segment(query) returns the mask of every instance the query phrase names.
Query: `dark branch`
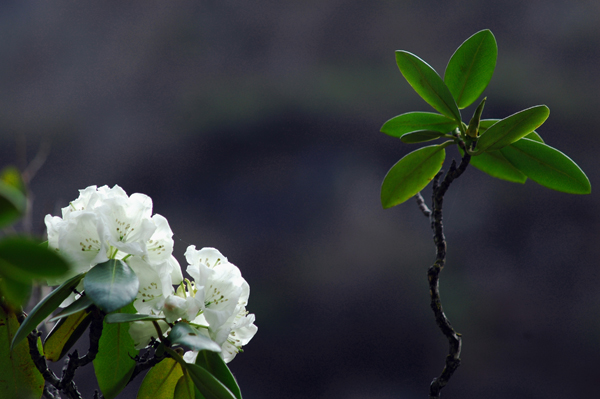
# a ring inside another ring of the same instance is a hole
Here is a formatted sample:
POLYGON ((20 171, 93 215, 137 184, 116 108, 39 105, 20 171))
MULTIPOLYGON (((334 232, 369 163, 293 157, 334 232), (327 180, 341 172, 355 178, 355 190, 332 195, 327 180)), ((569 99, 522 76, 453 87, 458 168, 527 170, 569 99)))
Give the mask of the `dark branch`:
POLYGON ((419 207, 419 208, 426 217, 431 217, 431 212, 429 208, 427 206, 420 192, 418 192, 415 196, 415 198, 419 207))
POLYGON ((420 193, 416 196, 419 207, 423 213, 431 218, 431 225, 433 232, 434 243, 436 247, 436 261, 428 270, 428 276, 431 301, 430 305, 434 313, 437 325, 449 341, 449 352, 446 358, 445 366, 440 376, 434 379, 430 386, 430 399, 439 398, 441 390, 448 382, 460 364, 460 355, 462 342, 460 334, 454 330, 443 310, 439 290, 439 276, 445 265, 446 257, 446 242, 444 234, 442 213, 444 196, 451 183, 465 171, 470 161, 470 155, 465 154, 459 166, 453 161, 448 171, 442 181, 443 171, 439 172, 433 180, 432 207, 431 212, 426 206, 420 193))
POLYGON ((135 358, 136 362, 136 365, 132 374, 128 382, 128 384, 140 373, 154 366, 164 359, 164 357, 159 357, 155 355, 149 358, 150 352, 145 352, 144 354, 135 358))
MULTIPOLYGON (((99 309, 93 308, 92 322, 90 328, 90 347, 88 353, 80 358, 76 350, 72 353, 68 355, 69 358, 60 379, 47 367, 46 359, 38 350, 37 343, 40 333, 36 330, 32 331, 27 337, 29 347, 30 355, 36 367, 44 378, 44 380, 58 391, 65 393, 69 399, 80 399, 82 398, 73 380, 77 368, 84 366, 93 361, 98 352, 99 340, 102 332, 104 315, 99 309)), ((54 397, 50 390, 45 388, 44 391, 44 396, 49 399, 54 397)), ((27 315, 25 313, 21 313, 18 318, 21 324, 27 315)))

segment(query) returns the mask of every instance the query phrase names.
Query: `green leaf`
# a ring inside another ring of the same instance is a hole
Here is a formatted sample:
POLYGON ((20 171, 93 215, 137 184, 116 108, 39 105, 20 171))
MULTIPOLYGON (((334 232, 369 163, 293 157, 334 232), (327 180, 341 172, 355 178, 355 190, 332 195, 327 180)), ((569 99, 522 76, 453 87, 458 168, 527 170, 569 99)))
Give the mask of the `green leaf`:
POLYGON ((591 191, 591 186, 588 178, 578 165, 567 156, 558 150, 545 144, 527 139, 522 139, 503 149, 501 151, 505 158, 527 176, 541 185, 551 189, 567 193, 576 194, 589 194, 591 191))
POLYGON ((508 181, 522 184, 527 180, 527 176, 520 171, 509 162, 502 154, 500 150, 485 152, 477 156, 472 157, 470 162, 474 167, 487 174, 493 177, 508 181))
POLYGON ((178 382, 183 375, 183 372, 180 364, 173 359, 169 358, 165 358, 159 363, 150 369, 144 378, 137 393, 137 399, 173 399, 175 390, 178 382))
POLYGON ((15 188, 25 195, 27 194, 27 191, 19 169, 13 166, 7 166, 0 171, 0 181, 10 186, 15 188))
POLYGON ((174 394, 173 399, 201 399, 196 397, 195 390, 195 386, 189 374, 186 369, 186 372, 179 380, 176 385, 174 394))
MULTIPOLYGON (((99 343, 99 350, 97 356, 93 361, 94 369, 100 390, 106 399, 114 399, 123 389, 127 385, 136 365, 134 358, 140 352, 135 347, 133 340, 129 333, 129 325, 121 324, 108 324, 104 322, 102 333, 99 343)), ((124 313, 135 313, 136 311, 132 303, 118 311, 124 313)))
POLYGON ((86 293, 90 298, 99 308, 108 313, 121 308, 129 304, 134 301, 138 292, 139 285, 139 281, 133 270, 124 261, 113 259, 108 261, 94 266, 87 274, 84 280, 84 288, 86 293))
POLYGON ((540 135, 536 132, 535 131, 525 136, 524 137, 524 138, 529 139, 542 143, 544 143, 544 141, 540 135))
POLYGON ((405 78, 417 93, 429 104, 436 110, 459 123, 461 122, 461 116, 456 103, 449 89, 434 69, 416 55, 399 49, 396 53, 396 59, 398 67, 405 78))
POLYGON ((10 348, 12 348, 24 338, 33 330, 49 315, 60 306, 61 303, 71 294, 73 289, 77 286, 85 274, 82 273, 66 281, 47 296, 42 301, 36 305, 21 325, 14 338, 10 348))
POLYGON ((217 352, 221 352, 221 347, 211 339, 201 333, 195 328, 191 326, 186 322, 181 321, 173 326, 168 336, 170 343, 182 345, 192 350, 198 351, 203 350, 208 350, 217 352))
POLYGON ((477 142, 477 151, 487 151, 500 149, 516 141, 532 132, 544 123, 549 115, 549 109, 544 105, 539 105, 523 110, 497 122, 486 129, 477 142))
POLYGON ((24 194, 16 188, 0 180, 0 228, 2 228, 10 225, 17 221, 25 212, 27 200, 24 194))
POLYGON ((219 353, 211 351, 204 350, 199 352, 195 364, 207 370, 233 393, 237 399, 242 399, 241 392, 236 380, 225 362, 219 353))
POLYGON ((16 310, 20 307, 25 306, 31 294, 32 287, 31 284, 19 281, 0 275, 0 296, 4 296, 5 301, 9 304, 12 309, 16 310))
POLYGON ((40 246, 40 242, 26 237, 18 236, 11 236, 0 239, 0 273, 13 279, 26 283, 31 283, 32 280, 48 277, 60 277, 69 271, 69 266, 67 262, 54 251, 40 246))
POLYGON ((121 323, 137 321, 149 321, 164 320, 165 318, 164 316, 141 314, 114 313, 111 313, 105 317, 105 322, 110 323, 121 323))
POLYGON ((444 135, 444 133, 436 132, 432 131, 422 130, 423 131, 418 131, 407 133, 400 137, 401 141, 405 143, 410 144, 416 143, 425 142, 438 139, 444 135))
POLYGON ((421 148, 408 154, 401 159, 389 170, 384 179, 381 190, 381 200, 384 208, 389 208, 399 204, 407 200, 415 195, 427 185, 439 171, 443 164, 445 157, 445 144, 440 144, 421 148))
POLYGON ((5 399, 41 398, 44 385, 44 379, 37 369, 32 360, 30 355, 28 342, 21 342, 13 348, 9 347, 12 339, 19 326, 16 315, 0 305, 0 396, 5 399))
POLYGON ((73 314, 61 319, 57 322, 44 341, 44 355, 46 359, 55 362, 63 358, 87 329, 91 322, 92 318, 92 314, 86 310, 81 310, 80 312, 73 314))
POLYGON ((381 129, 382 132, 394 137, 400 137, 407 133, 418 131, 426 130, 444 133, 451 132, 458 126, 456 121, 443 115, 429 112, 411 112, 409 113, 401 114, 385 122, 381 129))
MULTIPOLYGON (((500 120, 498 119, 484 119, 486 120, 481 120, 480 125, 480 133, 483 133, 488 128, 500 120)), ((539 142, 544 143, 544 141, 540 135, 535 131, 534 131, 523 137, 526 138, 531 139, 539 142)))
POLYGON ((452 94, 459 108, 462 109, 470 105, 480 96, 491 80, 496 64, 498 50, 496 41, 491 31, 487 30, 483 30, 478 32, 466 40, 455 52, 450 59, 445 72, 444 81, 452 94))
POLYGON ((218 380, 207 370, 195 364, 190 364, 186 363, 185 366, 195 386, 206 399, 236 399, 235 395, 224 385, 218 380))
POLYGON ((480 124, 482 112, 484 108, 487 97, 485 97, 481 102, 477 108, 471 120, 470 121, 466 131, 466 135, 472 138, 477 138, 479 134, 480 124))
POLYGON ((87 295, 83 295, 57 314, 52 318, 51 317, 50 321, 54 321, 71 315, 79 312, 82 310, 88 309, 93 303, 87 295))

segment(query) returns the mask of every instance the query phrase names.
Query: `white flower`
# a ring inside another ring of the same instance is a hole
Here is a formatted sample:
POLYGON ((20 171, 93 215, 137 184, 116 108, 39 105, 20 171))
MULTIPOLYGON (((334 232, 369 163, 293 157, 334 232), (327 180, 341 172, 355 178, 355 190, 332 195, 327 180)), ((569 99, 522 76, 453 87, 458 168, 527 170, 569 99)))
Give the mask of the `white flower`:
POLYGON ((217 250, 213 248, 204 248, 196 251, 195 246, 189 246, 186 251, 185 256, 189 264, 186 270, 193 277, 196 290, 195 297, 201 299, 203 304, 202 313, 192 321, 193 324, 208 325, 208 335, 222 347, 222 356, 226 362, 231 361, 240 350, 243 345, 247 344, 257 331, 257 327, 254 324, 254 315, 248 315, 246 308, 250 291, 249 286, 236 266, 232 264, 217 250))
POLYGON ((181 269, 177 261, 172 255, 173 246, 172 233, 167 221, 163 216, 156 214, 152 216, 152 200, 147 195, 136 193, 129 196, 116 184, 113 188, 92 186, 80 191, 80 196, 66 207, 62 209, 62 217, 47 215, 45 221, 48 231, 48 244, 72 261, 74 267, 71 274, 58 279, 48 280, 48 285, 58 285, 74 275, 87 271, 97 264, 112 259, 124 260, 134 271, 140 281, 139 295, 134 304, 139 312, 161 307, 165 298, 173 292, 172 285, 182 282, 181 269))
MULTIPOLYGON (((194 281, 185 280, 174 293, 166 297, 159 312, 151 313, 166 317, 167 322, 171 323, 184 320, 221 346, 223 359, 227 362, 231 361, 251 339, 257 333, 257 328, 254 324, 255 317, 246 311, 249 294, 249 286, 236 266, 230 263, 218 250, 211 248, 196 250, 194 246, 189 246, 184 256, 190 264, 186 269, 194 281)), ((151 329, 151 325, 146 322, 134 323, 129 330, 139 350, 150 342, 150 338, 156 336, 156 331, 151 329)), ((191 351, 183 355, 187 362, 193 363, 198 353, 191 351)))

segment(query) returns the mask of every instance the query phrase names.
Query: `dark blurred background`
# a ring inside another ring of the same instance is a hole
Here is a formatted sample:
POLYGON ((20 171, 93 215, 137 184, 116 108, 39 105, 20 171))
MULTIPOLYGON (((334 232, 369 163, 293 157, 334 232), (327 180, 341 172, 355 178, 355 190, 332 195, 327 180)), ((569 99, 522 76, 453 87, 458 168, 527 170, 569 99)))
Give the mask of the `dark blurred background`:
MULTIPOLYGON (((597 0, 459 1, 235 1, 65 1, 5 0, 0 3, 0 152, 3 164, 27 165, 39 150, 49 149, 47 160, 32 181, 33 231, 44 234, 43 215, 56 214, 87 185, 121 185, 128 193, 141 192, 153 197, 154 211, 167 217, 175 234, 176 255, 184 267, 183 253, 189 244, 218 247, 240 269, 252 288, 248 310, 256 314, 259 332, 230 365, 246 398, 427 398, 429 383, 442 369, 448 346, 430 312, 426 270, 435 257, 429 224, 412 201, 383 211, 378 192, 385 173, 401 156, 416 149, 378 131, 385 120, 408 111, 433 111, 405 82, 395 64, 394 49, 414 51, 442 74, 452 52, 475 31, 491 28, 499 44, 498 66, 488 89, 484 117, 504 117, 535 104, 548 104, 552 116, 538 131, 548 143, 570 155, 588 175, 596 193, 600 170, 597 161, 599 124, 600 4, 597 0)), ((524 186, 501 181, 470 168, 449 190, 444 207, 449 260, 441 278, 442 299, 451 322, 464 337, 463 364, 443 392, 445 398, 542 398, 595 397, 600 376, 597 365, 600 354, 599 204, 596 195, 574 196, 548 190, 529 180, 524 186)), ((95 390, 93 372, 89 366, 77 379, 88 399, 95 390)), ((124 392, 122 398, 135 398, 135 385, 124 392)), ((474 107, 462 112, 468 120, 474 107)))

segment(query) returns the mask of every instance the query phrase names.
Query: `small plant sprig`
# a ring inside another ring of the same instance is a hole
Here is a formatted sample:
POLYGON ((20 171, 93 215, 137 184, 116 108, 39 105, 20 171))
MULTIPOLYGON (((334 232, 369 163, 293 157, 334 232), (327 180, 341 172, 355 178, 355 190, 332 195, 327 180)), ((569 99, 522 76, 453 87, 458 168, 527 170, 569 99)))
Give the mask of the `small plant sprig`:
POLYGON ((492 78, 498 54, 495 37, 490 30, 482 30, 469 37, 454 53, 449 61, 443 78, 427 63, 412 53, 401 50, 396 51, 396 61, 402 75, 419 95, 438 112, 410 112, 399 115, 385 122, 380 131, 410 144, 446 139, 441 143, 422 147, 401 158, 387 173, 381 186, 381 200, 384 208, 390 208, 415 197, 422 212, 430 219, 436 250, 436 260, 428 270, 431 305, 438 326, 449 341, 449 351, 443 371, 430 385, 430 398, 439 398, 441 391, 460 364, 461 336, 455 331, 444 313, 439 292, 439 275, 445 265, 446 247, 442 221, 443 198, 451 183, 463 173, 469 164, 494 177, 516 183, 524 183, 528 178, 547 188, 571 194, 589 194, 591 190, 590 182, 580 167, 562 152, 546 144, 536 131, 550 115, 546 105, 533 106, 502 119, 482 119, 486 98, 482 99, 468 124, 463 122, 460 111, 474 103, 482 94, 492 78), (462 156, 460 165, 453 161, 445 176, 442 168, 445 158, 445 148, 456 144, 462 156), (419 192, 433 181, 432 208, 428 208, 419 192))

